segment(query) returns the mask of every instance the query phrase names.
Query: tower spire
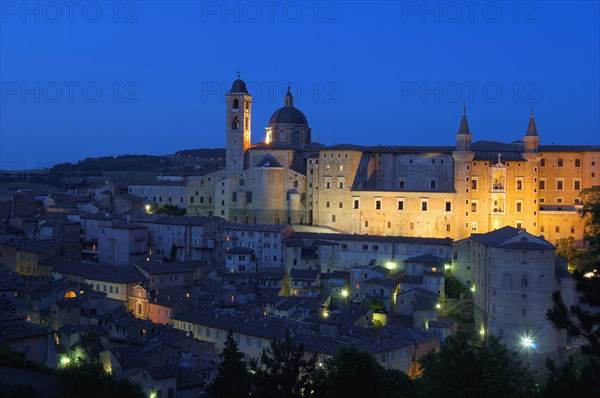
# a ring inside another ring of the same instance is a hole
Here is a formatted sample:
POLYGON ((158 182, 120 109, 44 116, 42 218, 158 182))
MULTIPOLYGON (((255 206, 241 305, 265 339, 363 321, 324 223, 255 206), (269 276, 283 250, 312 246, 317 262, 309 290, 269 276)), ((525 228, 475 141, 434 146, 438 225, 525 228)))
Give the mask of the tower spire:
POLYGON ((460 124, 458 134, 470 134, 470 132, 466 115, 466 106, 463 102, 463 113, 460 124))
POLYGON ((534 116, 533 106, 531 104, 530 113, 530 117, 528 127, 526 132, 526 136, 536 136, 538 135, 536 126, 534 116))

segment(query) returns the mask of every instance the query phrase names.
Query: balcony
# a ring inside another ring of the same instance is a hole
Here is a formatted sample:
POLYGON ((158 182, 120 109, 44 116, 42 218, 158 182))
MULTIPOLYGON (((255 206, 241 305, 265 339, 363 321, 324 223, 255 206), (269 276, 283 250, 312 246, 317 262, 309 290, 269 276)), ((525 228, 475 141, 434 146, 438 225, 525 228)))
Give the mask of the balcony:
POLYGON ((492 187, 491 192, 494 193, 505 193, 505 188, 504 184, 492 184, 492 187))

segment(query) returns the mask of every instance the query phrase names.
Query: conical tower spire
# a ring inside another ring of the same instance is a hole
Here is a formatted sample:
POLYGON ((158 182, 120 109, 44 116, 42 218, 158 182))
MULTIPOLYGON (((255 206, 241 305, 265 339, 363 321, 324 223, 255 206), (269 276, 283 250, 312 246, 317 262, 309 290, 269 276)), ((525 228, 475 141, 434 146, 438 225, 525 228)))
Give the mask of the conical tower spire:
POLYGON ((457 151, 466 152, 470 151, 471 139, 472 136, 470 132, 466 115, 466 106, 463 102, 463 112, 459 129, 458 133, 456 135, 456 145, 457 151))
POLYGON ((458 134, 470 134, 470 132, 466 115, 466 106, 467 105, 463 104, 463 112, 459 129, 458 134))
POLYGON ((536 126, 534 118, 534 115, 533 106, 531 106, 530 113, 530 118, 526 134, 526 136, 536 136, 538 135, 536 126))

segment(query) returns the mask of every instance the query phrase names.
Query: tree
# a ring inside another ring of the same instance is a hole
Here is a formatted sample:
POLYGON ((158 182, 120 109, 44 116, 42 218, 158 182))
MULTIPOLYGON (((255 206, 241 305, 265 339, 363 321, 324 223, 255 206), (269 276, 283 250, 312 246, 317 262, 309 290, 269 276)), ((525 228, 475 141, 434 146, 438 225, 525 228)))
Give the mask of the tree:
POLYGON ((316 354, 307 360, 305 356, 304 346, 301 342, 299 345, 294 344, 288 333, 283 341, 274 340, 268 348, 263 349, 260 359, 260 367, 254 362, 253 369, 255 373, 254 382, 255 391, 253 396, 263 398, 297 398, 306 396, 305 391, 309 393, 312 389, 312 378, 317 360, 316 354))
POLYGON ((586 274, 579 270, 575 270, 572 275, 576 282, 575 287, 579 297, 579 303, 569 307, 565 304, 559 291, 554 292, 552 297, 554 304, 552 308, 548 310, 546 316, 558 329, 565 330, 568 335, 577 338, 583 339, 585 343, 581 347, 581 356, 572 358, 567 362, 559 366, 549 359, 546 364, 550 372, 548 384, 544 394, 549 397, 554 397, 557 391, 565 391, 574 396, 600 396, 600 275, 597 270, 586 274))
POLYGON ((581 339, 585 342, 581 347, 581 355, 570 358, 569 361, 559 366, 549 359, 546 364, 550 372, 548 382, 544 394, 549 397, 554 397, 561 393, 572 396, 600 396, 600 274, 598 270, 600 266, 600 186, 582 190, 584 205, 581 211, 582 217, 587 217, 585 238, 588 243, 590 264, 587 270, 578 269, 574 271, 572 275, 575 281, 575 286, 579 299, 578 303, 569 307, 564 303, 560 291, 554 292, 552 297, 554 304, 546 315, 556 328, 566 331, 569 336, 581 339))
POLYGON ((385 309, 383 304, 381 300, 377 298, 373 297, 371 297, 368 301, 367 305, 368 305, 371 310, 376 313, 385 313, 385 309))
POLYGON ((118 379, 111 375, 105 372, 101 364, 97 362, 87 361, 82 361, 76 366, 68 367, 58 372, 60 384, 59 391, 59 396, 63 398, 80 398, 83 393, 86 397, 97 398, 127 397, 130 398, 144 398, 146 397, 140 385, 133 383, 126 379, 118 379))
POLYGON ((239 351, 231 331, 229 331, 224 348, 220 355, 221 362, 218 368, 218 375, 214 380, 207 388, 208 395, 213 398, 236 398, 250 395, 251 381, 244 359, 245 355, 239 351))
POLYGON ((585 233, 585 240, 587 241, 590 252, 596 256, 600 256, 600 186, 593 186, 595 187, 587 188, 581 191, 581 196, 583 200, 583 206, 580 212, 582 218, 587 218, 585 224, 586 228, 585 233))
POLYGON ((560 238, 556 246, 556 254, 565 258, 572 262, 576 258, 578 253, 576 248, 574 247, 575 241, 574 237, 570 236, 566 238, 560 238))
POLYGON ((179 207, 175 205, 167 204, 157 208, 153 213, 154 214, 163 214, 175 216, 182 216, 186 214, 186 210, 179 207))
POLYGON ((532 373, 523 367, 517 353, 510 351, 494 336, 487 336, 482 340, 471 340, 464 334, 457 334, 448 338, 439 352, 430 352, 421 359, 422 374, 418 381, 418 393, 420 397, 434 398, 441 397, 446 398, 459 397, 463 398, 480 397, 492 398, 509 397, 531 397, 536 391, 535 381, 532 373))
POLYGON ((38 398, 39 395, 33 386, 29 384, 18 383, 10 384, 5 386, 0 382, 0 398, 38 398))
POLYGON ((414 385, 407 375, 401 371, 386 369, 379 365, 372 355, 355 347, 342 347, 333 358, 325 362, 323 368, 317 371, 314 380, 315 398, 339 397, 350 398, 369 398, 414 397, 414 385))

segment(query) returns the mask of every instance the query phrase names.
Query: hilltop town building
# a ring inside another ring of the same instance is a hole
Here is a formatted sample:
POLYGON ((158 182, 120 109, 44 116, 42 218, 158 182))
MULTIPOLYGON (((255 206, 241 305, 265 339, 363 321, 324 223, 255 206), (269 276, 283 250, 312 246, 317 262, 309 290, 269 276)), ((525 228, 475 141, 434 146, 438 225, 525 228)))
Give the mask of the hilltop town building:
POLYGON ((572 236, 579 242, 583 237, 583 223, 577 212, 581 204, 581 189, 600 184, 600 146, 541 145, 532 110, 523 140, 506 143, 486 141, 473 141, 464 109, 454 146, 364 146, 345 144, 326 146, 313 142, 306 116, 296 107, 289 89, 284 98, 284 106, 276 111, 270 119, 263 142, 250 145, 250 126, 252 97, 241 79, 236 79, 226 97, 226 170, 206 175, 188 183, 187 212, 191 215, 220 216, 232 222, 274 224, 309 224, 327 227, 346 233, 464 239, 472 233, 483 233, 507 226, 525 229, 535 235, 541 234, 553 244, 560 238, 572 236))

